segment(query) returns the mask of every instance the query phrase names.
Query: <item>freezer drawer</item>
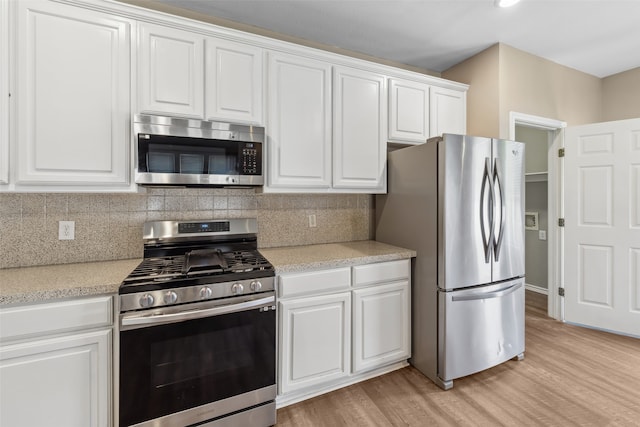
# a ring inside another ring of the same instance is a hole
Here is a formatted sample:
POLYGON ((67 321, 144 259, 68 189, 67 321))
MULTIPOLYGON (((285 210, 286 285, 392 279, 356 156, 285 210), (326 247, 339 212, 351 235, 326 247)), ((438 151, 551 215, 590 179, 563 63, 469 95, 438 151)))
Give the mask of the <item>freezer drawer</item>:
POLYGON ((439 316, 438 329, 438 377, 446 382, 454 379, 478 372, 506 361, 524 352, 524 277, 515 280, 470 289, 446 292, 440 291, 438 297, 439 316))

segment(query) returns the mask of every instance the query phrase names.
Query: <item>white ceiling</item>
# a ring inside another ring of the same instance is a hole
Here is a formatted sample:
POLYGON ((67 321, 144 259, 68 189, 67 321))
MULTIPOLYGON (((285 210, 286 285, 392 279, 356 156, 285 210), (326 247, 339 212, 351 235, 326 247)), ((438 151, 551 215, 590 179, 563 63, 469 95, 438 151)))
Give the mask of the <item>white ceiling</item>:
POLYGON ((438 72, 443 71, 494 44, 499 42, 598 77, 603 77, 640 66, 640 0, 523 0, 512 8, 501 9, 494 6, 494 0, 154 0, 162 3, 296 37, 438 72))

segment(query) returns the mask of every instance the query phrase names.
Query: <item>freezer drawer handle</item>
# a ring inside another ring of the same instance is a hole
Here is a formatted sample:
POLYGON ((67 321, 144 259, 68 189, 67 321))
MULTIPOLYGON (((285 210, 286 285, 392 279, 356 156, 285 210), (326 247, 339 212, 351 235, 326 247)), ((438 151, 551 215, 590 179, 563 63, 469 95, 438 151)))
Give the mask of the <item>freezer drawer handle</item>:
POLYGON ((514 292, 522 286, 521 282, 504 289, 496 292, 484 293, 479 293, 467 295, 459 296, 454 296, 451 301, 461 301, 480 300, 496 298, 504 296, 514 292))

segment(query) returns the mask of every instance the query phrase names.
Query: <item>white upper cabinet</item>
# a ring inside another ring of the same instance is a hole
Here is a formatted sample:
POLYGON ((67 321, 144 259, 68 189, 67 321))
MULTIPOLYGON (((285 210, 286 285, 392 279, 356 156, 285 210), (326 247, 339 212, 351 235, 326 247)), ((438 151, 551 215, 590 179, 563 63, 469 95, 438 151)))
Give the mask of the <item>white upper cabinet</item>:
POLYGON ((386 77, 380 74, 344 67, 334 67, 334 90, 333 165, 333 187, 365 190, 372 193, 386 192, 386 185, 385 167, 386 161, 387 119, 387 100, 386 77))
POLYGON ((390 142, 413 143, 424 143, 429 136, 429 85, 424 83, 400 79, 392 78, 389 81, 389 125, 388 134, 390 142))
POLYGON ((16 78, 17 128, 17 188, 23 189, 32 185, 59 185, 59 189, 68 185, 113 188, 125 186, 129 181, 130 99, 130 44, 131 22, 113 15, 55 2, 16 2, 17 12, 16 78))
POLYGON ((204 36, 187 31, 146 23, 139 23, 139 49, 138 56, 139 64, 138 77, 139 103, 138 107, 141 112, 156 114, 168 114, 199 119, 204 119, 204 36))
POLYGON ((10 100, 9 95, 9 63, 12 63, 9 59, 9 14, 8 10, 9 6, 9 2, 0 2, 0 98, 2 101, 0 104, 0 185, 9 183, 9 104, 10 100))
POLYGON ((432 86, 430 90, 430 136, 439 136, 445 133, 462 134, 466 134, 466 91, 462 91, 432 86))
POLYGON ((193 32, 141 22, 139 30, 139 64, 138 79, 140 112, 210 120, 263 124, 263 49, 254 46, 206 36, 193 32))
POLYGON ((269 111, 267 128, 268 138, 267 148, 268 152, 268 186, 272 189, 328 189, 331 185, 331 68, 329 63, 286 54, 272 53, 269 56, 269 80, 268 105, 269 111))
POLYGON ((206 43, 206 64, 205 68, 206 96, 205 107, 207 120, 226 120, 251 124, 263 124, 263 49, 248 45, 219 39, 207 38, 206 43))

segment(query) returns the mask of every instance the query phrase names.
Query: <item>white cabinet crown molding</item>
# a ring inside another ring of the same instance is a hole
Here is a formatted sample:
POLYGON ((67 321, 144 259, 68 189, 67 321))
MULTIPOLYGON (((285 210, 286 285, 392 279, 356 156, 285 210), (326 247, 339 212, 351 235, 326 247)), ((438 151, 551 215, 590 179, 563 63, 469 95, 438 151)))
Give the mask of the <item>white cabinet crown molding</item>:
POLYGON ((290 53, 305 57, 328 61, 336 65, 341 65, 359 68, 384 74, 390 77, 397 77, 461 91, 466 91, 469 85, 448 80, 438 77, 346 55, 269 37, 192 19, 178 16, 112 0, 54 0, 58 2, 80 5, 85 7, 117 14, 141 21, 154 23, 194 32, 199 32, 204 35, 245 43, 279 52, 290 53))

